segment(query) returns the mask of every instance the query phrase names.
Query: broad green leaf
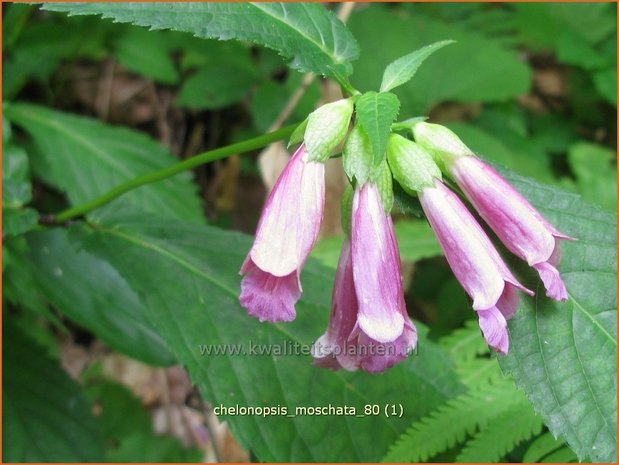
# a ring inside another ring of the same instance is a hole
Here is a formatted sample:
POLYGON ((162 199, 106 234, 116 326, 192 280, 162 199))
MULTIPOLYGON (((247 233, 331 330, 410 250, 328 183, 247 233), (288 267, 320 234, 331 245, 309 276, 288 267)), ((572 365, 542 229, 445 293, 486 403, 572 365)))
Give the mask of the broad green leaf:
POLYGON ((378 166, 384 158, 391 125, 398 115, 400 104, 397 97, 393 94, 388 92, 380 93, 371 91, 364 94, 357 100, 355 108, 358 122, 368 135, 372 146, 374 157, 374 166, 378 166))
POLYGON ((446 22, 432 19, 420 12, 397 14, 378 5, 373 4, 352 15, 348 23, 350 29, 360 43, 362 53, 355 65, 355 73, 351 80, 353 85, 363 91, 378 88, 383 70, 392 61, 416 48, 448 38, 458 41, 441 51, 441 60, 428 60, 417 72, 413 81, 394 90, 401 103, 401 115, 425 115, 432 106, 442 101, 463 102, 491 102, 504 101, 527 92, 530 86, 531 72, 514 51, 507 48, 494 38, 490 39, 478 32, 472 32, 452 21, 446 22))
POLYGON ((20 209, 2 208, 2 236, 18 236, 35 228, 38 223, 39 216, 36 210, 30 208, 20 209))
POLYGON ((247 94, 254 84, 257 77, 254 70, 245 66, 229 65, 224 64, 199 70, 182 83, 176 103, 178 106, 196 109, 219 109, 239 101, 247 94))
POLYGON ((38 222, 38 213, 32 208, 21 208, 30 201, 32 196, 32 190, 30 179, 28 158, 26 153, 21 147, 8 143, 3 145, 2 168, 2 236, 16 236, 24 233, 34 228, 38 222))
POLYGON ((141 75, 165 84, 174 84, 178 82, 179 75, 171 56, 167 33, 159 31, 150 31, 136 27, 127 30, 115 43, 117 60, 126 68, 141 75))
POLYGON ((566 193, 511 174, 507 177, 515 186, 555 227, 579 240, 562 244, 563 255, 559 267, 570 297, 565 303, 558 303, 545 297, 543 288, 535 277, 531 277, 530 287, 536 291, 535 298, 522 298, 519 310, 509 323, 510 335, 510 351, 508 356, 499 358, 502 369, 512 375, 517 385, 521 387, 552 433, 564 439, 581 460, 587 458, 595 462, 613 462, 616 455, 616 363, 617 351, 616 326, 616 217, 580 200, 577 195, 566 193))
POLYGON ((45 296, 55 308, 79 325, 91 331, 112 348, 127 355, 152 365, 165 366, 174 363, 174 358, 148 320, 146 310, 135 293, 113 267, 107 262, 84 251, 79 251, 69 243, 66 231, 56 229, 31 234, 27 237, 31 251, 30 256, 32 271, 45 296))
POLYGON ((108 258, 141 297, 153 322, 212 406, 287 407, 289 414, 294 415, 296 407, 321 406, 352 406, 362 415, 365 404, 403 404, 403 418, 330 416, 327 421, 311 416, 221 416, 230 426, 236 438, 261 461, 336 461, 377 460, 403 429, 413 420, 463 389, 454 378, 443 353, 425 337, 421 326, 420 353, 377 377, 363 373, 334 372, 313 366, 308 351, 312 342, 324 332, 327 324, 333 272, 311 261, 306 265, 302 277, 304 297, 297 305, 297 319, 289 324, 261 324, 238 305, 239 281, 238 271, 251 243, 250 237, 214 228, 145 218, 140 219, 118 218, 113 225, 90 229, 83 225, 73 231, 88 251, 108 258), (208 350, 240 350, 243 355, 208 355, 208 350), (271 355, 248 355, 255 346, 264 351, 271 350, 271 355), (373 432, 372 441, 367 441, 363 433, 369 430, 373 432), (292 354, 296 346, 298 355, 292 354))
POLYGON ((3 320, 3 426, 2 430, 3 462, 100 462, 104 460, 102 437, 99 426, 92 414, 90 405, 75 382, 54 362, 45 353, 35 342, 23 334, 21 330, 11 323, 10 317, 3 320))
POLYGON ((3 144, 2 163, 2 204, 3 208, 17 208, 22 206, 31 200, 32 192, 30 180, 28 156, 23 148, 9 143, 10 144, 3 144))
POLYGON ((522 459, 522 463, 528 463, 539 462, 546 456, 564 446, 563 442, 554 438, 550 432, 547 432, 536 438, 528 447, 522 459))
MULTIPOLYGON (((121 183, 137 176, 171 165, 176 161, 166 149, 143 134, 126 129, 107 126, 96 120, 72 115, 29 104, 13 104, 4 106, 4 114, 11 122, 27 131, 34 140, 37 149, 30 154, 34 171, 46 182, 67 193, 71 205, 77 205, 93 199, 121 183)), ((89 215, 93 218, 100 217, 122 206, 130 206, 138 211, 155 212, 162 216, 203 223, 202 209, 189 173, 183 173, 174 177, 135 189, 89 215)))
POLYGON ((428 45, 398 59, 390 63, 385 69, 380 89, 381 92, 388 91, 405 83, 412 79, 420 65, 433 53, 443 47, 455 41, 447 40, 428 45))
POLYGON ((178 3, 126 2, 113 4, 101 3, 45 3, 44 9, 80 15, 89 14, 100 14, 105 18, 111 18, 119 22, 127 22, 156 29, 169 29, 190 32, 199 37, 208 38, 247 40, 276 50, 284 57, 291 60, 290 67, 303 72, 313 72, 331 77, 334 69, 346 75, 353 73, 350 62, 358 56, 358 46, 354 38, 341 22, 321 5, 312 3, 243 3, 207 2, 203 3, 183 2, 178 3))
POLYGON ((588 201, 603 207, 611 211, 616 211, 617 207, 616 155, 613 151, 598 145, 586 142, 580 142, 570 147, 568 154, 568 161, 575 176, 579 193, 588 201))
POLYGON ((615 68, 612 68, 597 72, 593 76, 593 81, 598 92, 609 102, 617 106, 617 72, 615 68))

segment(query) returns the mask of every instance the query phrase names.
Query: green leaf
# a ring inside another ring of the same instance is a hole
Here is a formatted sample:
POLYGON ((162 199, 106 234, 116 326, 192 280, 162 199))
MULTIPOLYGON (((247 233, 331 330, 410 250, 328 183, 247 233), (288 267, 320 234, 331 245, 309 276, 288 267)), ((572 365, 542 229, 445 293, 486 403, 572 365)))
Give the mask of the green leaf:
POLYGON ((3 144, 2 169, 2 204, 3 208, 18 208, 31 201, 32 192, 30 180, 28 156, 23 148, 12 144, 3 144))
POLYGON ((392 445, 387 455, 383 457, 382 462, 415 462, 426 461, 438 453, 448 449, 464 441, 466 437, 485 425, 498 414, 509 409, 516 404, 526 402, 521 392, 515 390, 505 378, 501 384, 486 387, 476 391, 470 391, 449 401, 415 423, 392 445))
POLYGON ((330 416, 326 422, 311 416, 271 416, 267 419, 250 416, 223 416, 242 446, 250 450, 262 461, 333 461, 376 460, 386 451, 387 447, 409 423, 461 390, 440 350, 425 337, 420 325, 422 352, 377 377, 363 373, 334 372, 313 366, 308 347, 326 330, 333 272, 309 260, 303 271, 303 299, 297 303, 297 319, 288 324, 262 324, 250 317, 238 304, 239 282, 238 270, 251 244, 250 238, 233 232, 176 222, 145 218, 140 219, 118 218, 113 225, 91 229, 84 226, 75 229, 74 233, 89 251, 110 260, 141 297, 153 322, 208 401, 215 406, 287 407, 292 415, 298 406, 352 406, 362 415, 365 404, 403 404, 403 418, 330 416), (236 347, 246 355, 202 355, 201 348, 236 347), (249 355, 250 344, 274 351, 270 355, 249 355), (373 430, 373 441, 367 441, 361 432, 373 430), (294 345, 302 347, 298 355, 290 354, 294 345))
POLYGON ((474 463, 487 463, 498 462, 518 444, 530 438, 541 431, 543 424, 541 418, 535 414, 529 404, 522 398, 521 402, 514 405, 487 423, 484 428, 475 435, 471 440, 467 442, 463 449, 457 457, 455 462, 474 463))
POLYGON ((550 432, 547 432, 535 439, 529 446, 522 459, 522 463, 527 463, 540 462, 544 457, 557 450, 563 447, 563 442, 554 438, 550 432))
POLYGON ((380 89, 381 92, 388 91, 405 83, 412 79, 420 65, 431 55, 436 51, 445 46, 455 42, 452 40, 447 40, 428 45, 398 59, 390 63, 385 69, 380 89))
POLYGON ((541 463, 567 463, 578 462, 578 459, 576 455, 572 450, 567 447, 564 447, 548 455, 541 460, 541 463))
POLYGON ((160 366, 170 365, 176 361, 148 320, 146 310, 128 284, 109 263, 84 251, 78 251, 69 241, 65 230, 55 229, 31 234, 27 237, 31 252, 30 256, 32 271, 45 296, 55 308, 81 326, 90 330, 113 349, 149 364, 160 366))
POLYGON ((374 166, 378 166, 384 160, 386 147, 391 125, 398 115, 400 105, 397 97, 393 94, 388 92, 382 93, 371 91, 362 95, 356 102, 356 114, 358 122, 368 135, 371 143, 374 157, 373 162, 374 166))
POLYGON ((388 10, 379 5, 371 4, 367 8, 355 12, 348 21, 349 28, 358 40, 362 51, 360 58, 355 64, 355 73, 351 80, 354 86, 363 90, 379 88, 382 71, 390 62, 416 48, 449 38, 458 42, 441 51, 441 60, 429 60, 418 70, 413 81, 394 90, 401 103, 401 115, 427 114, 429 109, 436 104, 444 101, 459 102, 492 102, 503 101, 526 93, 530 86, 531 72, 515 51, 505 47, 495 37, 489 38, 478 32, 473 32, 453 21, 446 22, 432 19, 420 12, 409 14, 388 10))
POLYGON ((35 210, 30 208, 20 209, 2 208, 2 218, 3 222, 2 233, 3 236, 17 236, 25 233, 33 229, 37 226, 39 217, 38 212, 35 210))
POLYGON ((194 449, 185 449, 177 438, 171 437, 164 437, 152 434, 138 433, 133 433, 122 438, 117 448, 108 452, 107 461, 115 463, 124 462, 135 463, 133 462, 150 463, 201 463, 203 455, 200 450, 194 449))
POLYGON ((522 298, 519 310, 509 323, 511 343, 509 355, 499 359, 502 369, 512 375, 517 385, 521 387, 552 433, 563 438, 581 460, 588 458, 593 461, 613 462, 616 454, 616 306, 616 217, 580 200, 577 195, 566 193, 511 174, 506 177, 555 227, 579 240, 562 244, 563 254, 559 268, 568 291, 569 300, 561 304, 545 297, 543 289, 537 280, 529 284, 536 292, 536 298, 522 298))
POLYGON ((24 335, 21 330, 12 324, 10 319, 4 318, 3 325, 3 421, 2 436, 3 448, 3 462, 100 462, 104 460, 103 443, 99 426, 91 412, 91 407, 78 386, 61 368, 54 363, 36 343, 24 335))
MULTIPOLYGON (((34 140, 37 150, 30 154, 34 171, 49 184, 66 192, 72 205, 81 204, 136 176, 169 166, 176 161, 167 150, 143 134, 126 129, 107 126, 96 120, 72 115, 29 104, 13 104, 4 106, 4 115, 14 123, 27 131, 34 140)), ((100 218, 122 206, 145 212, 155 212, 163 216, 203 223, 202 209, 189 173, 183 173, 174 177, 133 190, 91 214, 91 218, 100 218)))
POLYGON ((593 76, 593 80, 596 88, 601 95, 609 102, 617 106, 617 72, 616 68, 611 68, 595 73, 593 76))
POLYGON ((126 68, 141 75, 165 84, 174 84, 178 82, 180 76, 170 55, 168 36, 165 32, 157 31, 150 31, 136 27, 131 28, 116 41, 116 58, 126 68))
POLYGON ((257 77, 254 71, 244 66, 230 65, 221 65, 211 68, 201 69, 184 81, 180 89, 176 102, 178 106, 196 109, 219 109, 240 101, 251 89, 257 77))
POLYGON ((277 50, 284 58, 291 59, 290 66, 300 71, 332 76, 332 68, 346 75, 353 73, 350 61, 356 58, 359 50, 355 39, 335 15, 319 4, 307 3, 225 3, 221 2, 199 3, 174 3, 128 2, 115 4, 97 3, 45 3, 44 9, 81 15, 88 14, 100 14, 105 18, 111 18, 119 22, 127 22, 156 29, 169 29, 190 32, 199 37, 208 38, 247 40, 277 50))
POLYGON ((579 191, 585 199, 612 211, 616 211, 617 207, 616 155, 613 151, 598 145, 586 142, 580 142, 570 147, 568 154, 568 161, 576 178, 576 183, 579 191))

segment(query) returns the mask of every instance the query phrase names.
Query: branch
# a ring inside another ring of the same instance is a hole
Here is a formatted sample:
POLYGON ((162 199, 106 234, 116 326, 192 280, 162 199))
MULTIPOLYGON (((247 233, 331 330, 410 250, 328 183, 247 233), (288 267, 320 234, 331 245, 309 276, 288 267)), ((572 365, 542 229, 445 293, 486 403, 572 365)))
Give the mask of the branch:
POLYGON ((234 154, 247 152, 261 148, 273 142, 289 137, 299 123, 296 123, 285 127, 276 131, 270 132, 254 138, 205 152, 160 170, 138 176, 114 187, 102 195, 83 204, 64 210, 53 217, 54 223, 61 223, 87 213, 106 204, 127 192, 147 184, 162 180, 203 164, 227 157, 234 154))

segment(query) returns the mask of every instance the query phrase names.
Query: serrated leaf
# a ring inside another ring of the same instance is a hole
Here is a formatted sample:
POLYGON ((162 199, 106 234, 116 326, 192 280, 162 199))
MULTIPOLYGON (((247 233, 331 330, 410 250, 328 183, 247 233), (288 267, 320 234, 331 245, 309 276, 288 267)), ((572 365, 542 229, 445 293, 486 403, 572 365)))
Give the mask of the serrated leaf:
MULTIPOLYGON (((137 176, 171 165, 176 161, 166 149, 145 135, 128 129, 108 126, 96 120, 60 112, 29 104, 12 104, 4 106, 4 116, 28 132, 33 139, 37 149, 30 154, 33 169, 43 180, 67 193, 71 205, 77 205, 93 199, 121 183, 137 176)), ((109 212, 122 207, 200 223, 204 222, 201 206, 189 173, 183 173, 154 184, 146 185, 127 193, 104 207, 89 214, 90 218, 100 218, 109 212)))
POLYGON ((293 415, 297 406, 354 406, 359 414, 365 404, 403 403, 404 418, 331 416, 328 421, 318 422, 312 416, 273 416, 263 421, 252 416, 223 416, 242 446, 249 449, 262 461, 333 461, 376 460, 385 452, 387 447, 410 422, 461 390, 441 352, 422 334, 423 351, 379 376, 362 373, 334 372, 313 366, 311 356, 273 353, 269 356, 248 355, 250 344, 273 350, 300 344, 307 348, 326 329, 333 272, 310 260, 304 268, 302 279, 304 292, 302 300, 297 303, 297 319, 288 324, 262 324, 250 317, 238 304, 239 282, 238 270, 251 244, 249 237, 228 231, 176 222, 145 218, 118 219, 113 224, 92 229, 82 226, 73 231, 88 251, 109 259, 142 298, 153 322, 210 403, 216 406, 286 406, 293 415), (246 350, 245 356, 201 355, 200 346, 223 348, 226 344, 246 350), (373 441, 366 441, 361 432, 373 430, 373 441))
POLYGON ((127 22, 156 29, 169 29, 190 32, 199 37, 226 40, 234 39, 251 41, 276 50, 284 57, 290 59, 290 67, 303 72, 313 72, 327 76, 333 76, 332 68, 345 75, 353 73, 350 61, 357 57, 359 50, 355 39, 337 17, 321 5, 312 3, 288 3, 268 2, 244 3, 206 2, 202 3, 184 2, 176 3, 127 2, 114 4, 102 3, 45 3, 43 9, 67 12, 74 15, 100 14, 105 18, 111 18, 119 22, 127 22))
POLYGON ((537 297, 521 299, 520 309, 509 323, 511 342, 509 356, 499 358, 502 369, 510 373, 518 386, 524 389, 536 412, 540 413, 552 433, 563 438, 581 460, 588 458, 593 461, 613 462, 616 454, 616 353, 616 217, 580 200, 577 196, 510 174, 508 179, 553 225, 566 234, 576 237, 577 241, 562 244, 563 255, 559 267, 570 298, 562 304, 546 298, 538 281, 533 287, 537 297))
POLYGON ((447 40, 434 43, 421 48, 390 63, 385 69, 380 89, 381 92, 388 91, 405 83, 414 77, 417 70, 424 60, 441 48, 456 41, 451 40, 447 40))
POLYGON ((91 411, 91 407, 78 386, 60 367, 45 354, 45 350, 25 335, 6 317, 3 322, 3 419, 2 436, 3 447, 2 456, 3 462, 100 462, 104 460, 103 443, 99 426, 91 411))
POLYGON ((391 125, 396 118, 398 114, 400 104, 398 98, 393 94, 388 92, 380 93, 371 91, 362 95, 356 102, 356 112, 357 120, 369 137, 372 147, 374 157, 373 162, 375 167, 379 165, 384 160, 386 147, 391 125))
POLYGON ((146 310, 128 284, 109 263, 84 251, 79 251, 69 242, 66 231, 57 229, 34 233, 27 236, 30 249, 29 259, 32 272, 45 296, 56 309, 79 325, 88 329, 112 348, 131 357, 156 366, 165 366, 173 364, 175 360, 167 347, 148 320, 146 310))

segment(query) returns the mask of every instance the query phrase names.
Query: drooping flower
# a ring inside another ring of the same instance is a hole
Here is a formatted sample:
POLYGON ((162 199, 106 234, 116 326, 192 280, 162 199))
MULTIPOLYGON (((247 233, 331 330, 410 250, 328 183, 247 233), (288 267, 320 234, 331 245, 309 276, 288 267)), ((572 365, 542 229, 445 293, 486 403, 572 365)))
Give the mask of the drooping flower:
POLYGON ((324 164, 320 162, 308 161, 305 148, 302 144, 287 164, 265 203, 258 226, 254 243, 241 268, 241 272, 244 276, 241 285, 240 304, 247 309, 249 314, 263 321, 292 321, 295 317, 295 304, 301 293, 301 286, 299 278, 302 267, 317 238, 323 214, 325 193, 324 164))
POLYGON ((515 255, 524 260, 538 272, 546 289, 546 295, 553 299, 562 301, 567 299, 567 291, 556 267, 560 257, 559 240, 574 239, 557 230, 517 191, 491 167, 475 156, 451 131, 441 126, 421 122, 414 129, 415 137, 419 143, 428 147, 440 158, 447 172, 456 182, 481 216, 508 249, 515 255))
POLYGON ((477 311, 480 327, 488 344, 495 350, 504 354, 508 353, 509 343, 506 321, 518 310, 518 289, 533 296, 533 292, 521 285, 509 270, 484 231, 459 198, 441 182, 436 179, 434 187, 426 187, 419 194, 421 205, 439 241, 449 264, 456 277, 473 301, 473 309, 477 311))
POLYGON ((329 326, 325 334, 314 343, 313 354, 316 364, 334 369, 343 368, 349 370, 360 368, 369 372, 381 372, 406 357, 416 345, 417 335, 415 327, 407 314, 403 295, 399 254, 391 218, 385 214, 378 189, 374 183, 367 183, 355 192, 352 209, 351 236, 344 241, 336 273, 329 326))

